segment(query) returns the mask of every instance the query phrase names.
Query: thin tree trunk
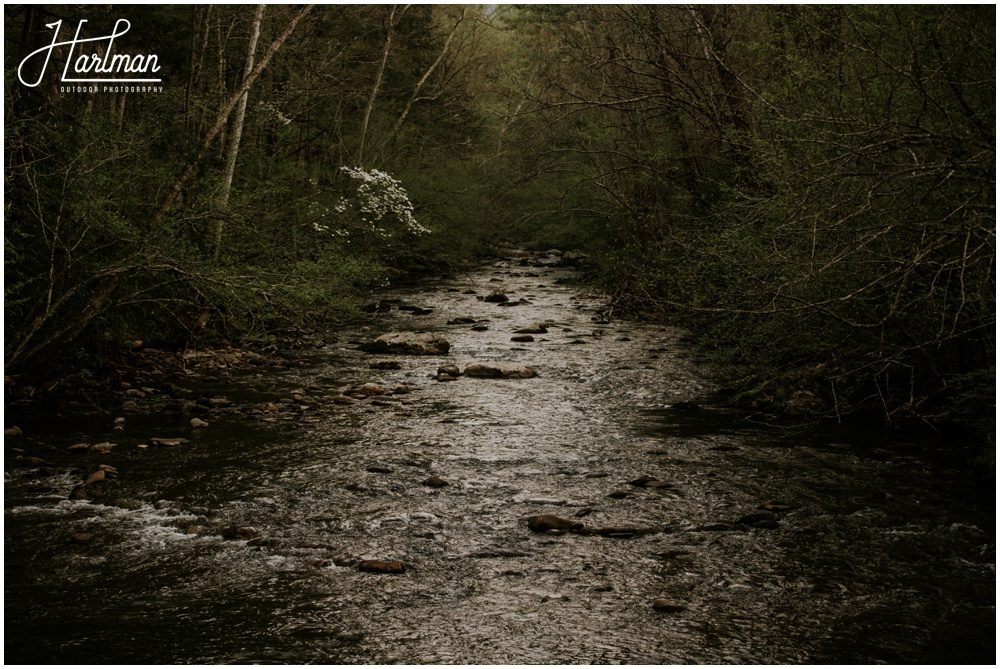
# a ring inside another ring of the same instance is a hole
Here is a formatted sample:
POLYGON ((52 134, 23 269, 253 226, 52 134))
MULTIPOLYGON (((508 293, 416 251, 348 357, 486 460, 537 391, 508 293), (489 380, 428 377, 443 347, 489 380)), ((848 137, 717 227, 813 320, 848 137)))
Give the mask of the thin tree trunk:
MULTIPOLYGON (((356 158, 357 167, 363 167, 364 150, 367 131, 373 107, 379 91, 390 50, 395 26, 397 5, 393 5, 389 17, 388 24, 385 28, 386 32, 386 38, 381 61, 376 76, 368 101, 363 118, 356 158)), ((406 5, 400 12, 400 18, 410 6, 406 5)))
POLYGON ((194 11, 194 32, 192 36, 192 48, 190 64, 190 70, 185 98, 185 124, 189 129, 193 123, 190 118, 191 100, 200 84, 202 68, 210 32, 210 18, 212 6, 208 5, 203 8, 195 6, 194 11))
POLYGON ((191 178, 198 164, 205 155, 212 142, 225 125, 230 115, 237 105, 240 99, 270 62, 273 57, 303 17, 310 12, 314 5, 306 5, 292 20, 283 32, 275 39, 264 53, 261 60, 242 84, 221 107, 213 124, 204 137, 198 153, 183 169, 162 199, 150 220, 149 227, 150 234, 156 230, 168 210, 179 198, 185 183, 191 178))
POLYGON ((461 16, 453 27, 445 42, 439 55, 423 75, 416 85, 403 111, 383 143, 388 142, 398 131, 404 122, 412 106, 417 99, 420 91, 425 83, 442 61, 447 53, 449 47, 459 27, 465 21, 469 7, 464 7, 461 16))
MULTIPOLYGON (((229 138, 223 175, 222 189, 219 199, 219 204, 222 209, 227 208, 241 139, 249 93, 249 87, 239 99, 229 138)), ((254 60, 265 9, 265 4, 259 4, 256 10, 249 42, 243 76, 244 81, 249 77, 253 70, 254 60)), ((221 247, 222 236, 225 220, 219 217, 216 224, 215 239, 213 257, 218 258, 221 247)))

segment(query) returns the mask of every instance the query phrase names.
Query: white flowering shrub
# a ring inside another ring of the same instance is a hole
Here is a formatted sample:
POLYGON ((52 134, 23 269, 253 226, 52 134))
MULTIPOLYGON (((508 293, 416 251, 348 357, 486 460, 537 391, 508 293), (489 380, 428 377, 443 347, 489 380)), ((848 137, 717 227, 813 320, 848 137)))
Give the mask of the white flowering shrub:
POLYGON ((340 169, 359 183, 351 197, 343 197, 329 208, 314 201, 310 206, 310 216, 313 220, 313 227, 318 232, 340 237, 349 237, 356 228, 377 238, 389 238, 399 233, 407 233, 417 235, 429 233, 427 228, 419 224, 413 214, 413 206, 402 183, 387 173, 376 169, 368 170, 344 166, 340 169), (347 227, 336 227, 335 223, 327 224, 321 222, 329 214, 347 227))

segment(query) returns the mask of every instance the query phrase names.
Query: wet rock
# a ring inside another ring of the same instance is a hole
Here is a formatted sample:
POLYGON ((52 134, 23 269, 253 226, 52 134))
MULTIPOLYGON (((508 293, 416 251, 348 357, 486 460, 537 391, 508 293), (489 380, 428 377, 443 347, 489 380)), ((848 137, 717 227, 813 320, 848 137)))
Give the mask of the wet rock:
POLYGON ((437 370, 438 375, 449 375, 455 377, 461 376, 461 371, 458 366, 452 364, 446 365, 440 366, 437 370))
POLYGON ((469 329, 472 331, 481 332, 490 330, 489 329, 489 327, 485 325, 476 325, 469 329))
POLYGON ((431 476, 423 481, 422 485, 433 487, 442 487, 450 485, 447 481, 437 476, 431 476))
POLYGON ((189 439, 179 437, 177 438, 153 438, 148 441, 151 446, 162 447, 174 447, 190 443, 189 439))
POLYGON ((367 492, 368 488, 359 483, 351 483, 344 486, 345 489, 354 492, 367 492))
POLYGON ((464 375, 475 378, 532 378, 538 375, 531 368, 523 366, 509 365, 501 363, 493 365, 489 365, 476 363, 467 367, 464 371, 464 375))
POLYGON ((475 323, 476 319, 465 317, 458 317, 460 318, 455 318, 448 321, 447 322, 448 325, 471 324, 475 323))
POLYGON ((379 337, 373 342, 361 345, 360 349, 368 353, 385 354, 418 355, 446 355, 450 349, 450 343, 440 336, 428 333, 389 333, 379 337))
POLYGON ((94 533, 83 532, 73 534, 72 540, 74 543, 83 544, 87 544, 91 542, 94 537, 94 533))
POLYGON ((535 341, 533 336, 529 334, 523 335, 516 335, 511 338, 512 342, 526 343, 535 341))
POLYGON ((593 509, 589 508, 585 508, 573 513, 574 517, 584 517, 592 513, 593 509))
POLYGON ((4 437, 18 438, 23 436, 23 431, 17 426, 13 426, 4 430, 4 437))
POLYGON ((440 373, 433 377, 436 381, 441 382, 448 382, 455 381, 459 380, 459 377, 448 374, 440 374, 440 373))
POLYGON ((390 468, 382 466, 372 466, 367 468, 366 472, 367 471, 371 473, 384 473, 386 474, 393 473, 393 470, 390 468))
POLYGON ((542 514, 532 516, 528 518, 528 526, 533 532, 544 533, 550 530, 571 531, 578 531, 583 529, 583 524, 579 522, 549 514, 542 514))
POLYGON ((652 605, 653 609, 659 611, 667 613, 674 613, 683 611, 687 607, 675 601, 665 598, 658 598, 653 601, 652 605))
POLYGON ((344 395, 337 395, 332 398, 332 403, 339 405, 348 405, 356 403, 356 400, 348 396, 344 395))
POLYGON ((387 391, 381 386, 374 383, 366 383, 361 385, 355 386, 349 389, 347 393, 351 395, 375 396, 387 394, 387 391))
POLYGON ((232 405, 232 401, 227 398, 223 397, 218 397, 214 398, 210 398, 206 400, 207 404, 211 407, 226 407, 232 405))
POLYGON ((73 488, 69 495, 68 499, 73 500, 87 500, 92 499, 92 495, 85 485, 81 484, 73 488))
POLYGON ((237 541, 248 541, 261 538, 261 533, 256 528, 249 526, 236 526, 234 525, 227 528, 222 531, 222 538, 226 540, 237 541))
POLYGON ((515 334, 544 334, 548 332, 546 326, 540 325, 533 325, 525 327, 515 330, 515 334))
POLYGON ((616 490, 609 494, 608 497, 614 499, 623 499, 628 497, 632 494, 627 490, 616 490))
POLYGON ((369 363, 369 369, 386 370, 397 370, 402 369, 402 365, 396 361, 378 361, 380 362, 369 363))
POLYGON ((106 475, 105 471, 99 469, 93 473, 84 481, 84 485, 88 486, 100 481, 104 481, 106 479, 106 475))
POLYGON ((628 484, 637 487, 646 487, 650 484, 658 481, 656 478, 648 475, 644 475, 634 480, 628 482, 628 484))
POLYGON ((121 410, 128 411, 139 411, 139 405, 134 401, 126 401, 121 405, 121 410))
POLYGON ((358 570, 375 573, 381 573, 398 574, 405 573, 405 566, 403 562, 399 561, 369 560, 364 560, 358 563, 358 570))
POLYGON ((765 521, 774 521, 775 519, 774 515, 769 512, 758 512, 745 515, 738 520, 736 524, 754 526, 765 521))
POLYGON ((487 296, 483 298, 485 302, 494 303, 500 303, 500 304, 509 302, 509 298, 504 292, 496 291, 487 296))
POLYGON ((106 454, 110 452, 116 444, 111 443, 107 442, 102 442, 93 445, 90 447, 90 451, 97 454, 106 454))
POLYGON ((196 417, 190 420, 190 424, 192 428, 204 428, 209 426, 209 423, 203 420, 196 417))

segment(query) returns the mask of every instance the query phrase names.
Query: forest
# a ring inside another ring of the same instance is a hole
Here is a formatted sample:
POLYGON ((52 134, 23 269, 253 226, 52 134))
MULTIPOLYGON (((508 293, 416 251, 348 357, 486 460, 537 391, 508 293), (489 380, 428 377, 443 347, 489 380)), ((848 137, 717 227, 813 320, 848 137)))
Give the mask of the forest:
POLYGON ((995 6, 943 5, 383 5, 5 6, 4 358, 7 397, 96 381, 136 344, 171 349, 226 344, 266 346, 291 330, 352 320, 373 289, 425 272, 448 273, 511 246, 586 253, 585 280, 611 295, 613 316, 684 324, 702 355, 719 367, 737 401, 762 412, 812 419, 874 414, 887 425, 937 430, 956 422, 969 440, 991 445, 995 438, 995 6), (111 71, 116 66, 160 81, 119 85, 67 82, 111 71))

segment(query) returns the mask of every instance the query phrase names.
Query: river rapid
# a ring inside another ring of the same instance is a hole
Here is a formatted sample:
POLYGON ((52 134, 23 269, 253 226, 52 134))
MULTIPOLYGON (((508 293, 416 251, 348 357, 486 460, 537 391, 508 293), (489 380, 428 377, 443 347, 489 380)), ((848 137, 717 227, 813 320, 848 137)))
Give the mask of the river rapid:
POLYGON ((163 414, 167 393, 150 398, 141 412, 121 412, 122 396, 97 398, 105 411, 54 415, 8 406, 4 427, 18 423, 26 437, 5 440, 5 663, 649 664, 993 663, 995 659, 995 501, 927 447, 836 428, 782 430, 754 423, 722 401, 710 373, 692 358, 679 329, 605 317, 606 298, 571 283, 574 271, 551 257, 523 254, 452 277, 424 281, 380 293, 384 310, 366 322, 312 337, 283 355, 294 364, 188 384, 195 397, 224 397, 234 404, 202 416, 210 425, 193 430, 189 415, 163 414), (452 344, 448 356, 371 355, 357 345, 391 331, 440 333, 452 344), (529 366, 536 378, 434 380, 439 366, 497 362, 529 366), (528 517, 549 513, 594 527, 628 530, 612 534, 531 532, 528 517), (102 463, 118 472, 101 499, 69 499, 74 488, 102 463), (332 400, 347 389, 364 383, 409 390, 340 405, 332 400), (402 561, 405 574, 359 571, 361 560, 402 561), (66 448, 78 442, 114 442, 111 452, 74 454, 66 448), (515 329, 544 324, 531 342, 511 342, 515 329), (47 461, 48 469, 14 457, 13 446, 47 461), (151 439, 188 438, 175 447, 152 447, 151 439), (512 307, 482 300, 501 289, 512 307), (257 534, 230 539, 232 527, 253 527, 257 534), (644 475, 662 482, 659 487, 629 485, 644 475), (398 308, 402 303, 431 310, 422 316, 398 308), (398 363, 398 369, 372 369, 372 363, 398 363), (434 475, 449 485, 424 485, 434 475))

